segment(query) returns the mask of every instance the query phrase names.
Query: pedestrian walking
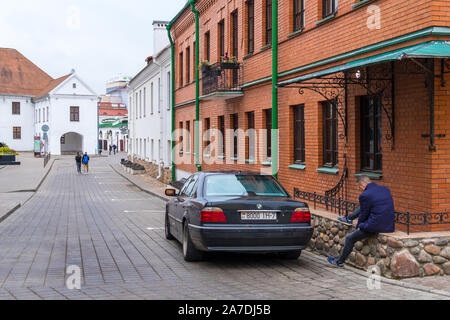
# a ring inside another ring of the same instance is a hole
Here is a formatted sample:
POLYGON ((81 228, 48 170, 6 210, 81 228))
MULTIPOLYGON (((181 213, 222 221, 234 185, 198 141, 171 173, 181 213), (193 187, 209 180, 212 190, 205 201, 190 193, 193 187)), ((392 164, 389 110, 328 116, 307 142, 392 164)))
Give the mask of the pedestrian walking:
POLYGON ((355 231, 349 234, 346 238, 345 245, 339 258, 328 257, 328 262, 339 267, 343 267, 346 260, 352 251, 355 243, 363 240, 379 233, 390 233, 395 232, 395 221, 394 204, 390 190, 386 187, 378 185, 372 182, 368 176, 362 174, 357 180, 360 190, 363 191, 359 197, 359 201, 360 205, 358 222, 355 231))
POLYGON ((89 170, 89 157, 87 153, 87 151, 83 156, 82 162, 83 162, 84 170, 87 174, 89 170))
POLYGON ((112 149, 112 145, 110 145, 109 148, 109 155, 111 155, 112 149))
POLYGON ((114 155, 116 154, 117 146, 115 144, 113 145, 114 155))
POLYGON ((77 171, 80 175, 81 173, 81 166, 82 158, 79 151, 78 153, 77 151, 77 154, 75 158, 76 162, 77 171))

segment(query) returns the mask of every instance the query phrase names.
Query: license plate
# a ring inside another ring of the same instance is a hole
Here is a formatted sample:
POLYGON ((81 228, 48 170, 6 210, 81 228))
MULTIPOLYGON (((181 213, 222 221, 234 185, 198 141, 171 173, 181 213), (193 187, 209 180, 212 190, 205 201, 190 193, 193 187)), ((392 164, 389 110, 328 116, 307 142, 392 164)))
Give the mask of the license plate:
POLYGON ((277 219, 277 215, 276 212, 267 212, 262 211, 258 212, 241 212, 241 220, 275 220, 277 219))

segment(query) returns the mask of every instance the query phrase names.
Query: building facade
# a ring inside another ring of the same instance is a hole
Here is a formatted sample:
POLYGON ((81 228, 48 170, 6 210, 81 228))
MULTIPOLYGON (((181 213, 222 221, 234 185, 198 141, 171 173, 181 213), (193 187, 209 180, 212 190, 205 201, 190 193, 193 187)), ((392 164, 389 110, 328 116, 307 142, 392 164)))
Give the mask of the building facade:
POLYGON ((450 209, 450 99, 448 90, 450 75, 450 4, 444 1, 332 0, 253 0, 241 1, 202 0, 189 2, 170 23, 169 28, 174 45, 175 77, 175 125, 179 132, 176 138, 176 178, 180 179, 198 170, 236 169, 274 173, 291 193, 299 198, 334 211, 348 210, 357 202, 359 193, 354 177, 367 173, 375 182, 390 187, 398 213, 398 227, 403 230, 405 219, 416 219, 414 230, 449 230, 448 213, 450 209), (224 140, 217 142, 210 132, 221 132, 224 140), (194 123, 198 123, 199 131, 195 134, 194 123), (199 58, 194 54, 197 43, 199 58), (198 69, 199 82, 194 81, 198 69))
POLYGON ((168 22, 156 21, 153 23, 154 45, 154 55, 146 59, 147 64, 129 83, 128 90, 130 110, 129 119, 129 129, 130 145, 128 153, 131 159, 145 166, 152 175, 167 182, 170 180, 171 156, 171 134, 172 130, 171 123, 171 68, 170 51, 166 27, 168 22))
POLYGON ((128 83, 130 79, 129 77, 117 77, 109 81, 106 85, 106 94, 101 96, 98 107, 99 111, 99 144, 98 148, 102 150, 109 150, 110 146, 116 145, 119 151, 124 152, 128 152, 128 83))
POLYGON ((96 153, 97 119, 97 94, 73 71, 67 75, 57 79, 53 79, 16 50, 0 48, 0 67, 2 71, 0 75, 0 139, 13 149, 20 151, 48 152, 55 155, 78 152, 96 153), (40 141, 41 150, 35 150, 35 140, 40 141), (48 132, 43 131, 44 124, 49 128, 48 132))

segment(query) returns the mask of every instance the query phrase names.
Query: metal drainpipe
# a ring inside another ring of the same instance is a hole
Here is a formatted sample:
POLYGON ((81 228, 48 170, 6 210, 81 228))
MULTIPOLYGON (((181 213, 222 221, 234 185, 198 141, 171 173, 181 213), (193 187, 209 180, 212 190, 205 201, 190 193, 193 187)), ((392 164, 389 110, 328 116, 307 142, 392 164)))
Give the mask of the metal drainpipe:
POLYGON ((168 37, 170 42, 171 48, 171 132, 172 130, 171 139, 171 144, 172 150, 171 155, 172 159, 171 164, 172 162, 172 181, 176 180, 175 152, 175 135, 174 137, 175 129, 175 47, 171 33, 172 24, 168 24, 166 28, 167 28, 168 32, 168 37))
POLYGON ((196 119, 194 127, 195 135, 194 143, 195 145, 195 152, 194 157, 196 166, 198 171, 202 171, 201 165, 199 163, 199 117, 199 67, 199 13, 195 6, 195 0, 190 0, 191 11, 195 14, 195 37, 196 41, 195 48, 195 57, 196 55, 195 63, 195 67, 196 73, 195 71, 196 93, 195 101, 196 109, 195 111, 196 115, 196 119))
POLYGON ((272 174, 276 179, 278 176, 278 91, 277 87, 278 79, 278 0, 272 0, 272 138, 272 174))

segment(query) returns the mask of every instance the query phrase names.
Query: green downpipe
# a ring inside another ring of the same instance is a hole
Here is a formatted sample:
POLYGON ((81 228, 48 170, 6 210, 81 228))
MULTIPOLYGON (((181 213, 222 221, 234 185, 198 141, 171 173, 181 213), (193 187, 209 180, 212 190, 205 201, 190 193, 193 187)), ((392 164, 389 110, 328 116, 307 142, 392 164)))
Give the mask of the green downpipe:
POLYGON ((194 127, 195 135, 194 141, 195 147, 195 152, 194 157, 196 166, 198 171, 203 171, 199 162, 199 123, 200 119, 199 110, 200 105, 199 94, 200 93, 199 88, 199 13, 195 6, 195 0, 189 0, 190 2, 191 10, 195 16, 195 58, 195 85, 196 83, 195 92, 195 107, 196 119, 194 127))
POLYGON ((278 175, 278 90, 277 86, 278 80, 278 0, 272 0, 272 138, 272 174, 276 179, 278 175))
POLYGON ((175 135, 174 137, 175 129, 175 47, 173 39, 171 33, 171 29, 172 25, 171 23, 167 25, 168 35, 171 47, 171 128, 171 135, 172 139, 171 143, 172 149, 172 181, 176 181, 175 153, 175 135))

